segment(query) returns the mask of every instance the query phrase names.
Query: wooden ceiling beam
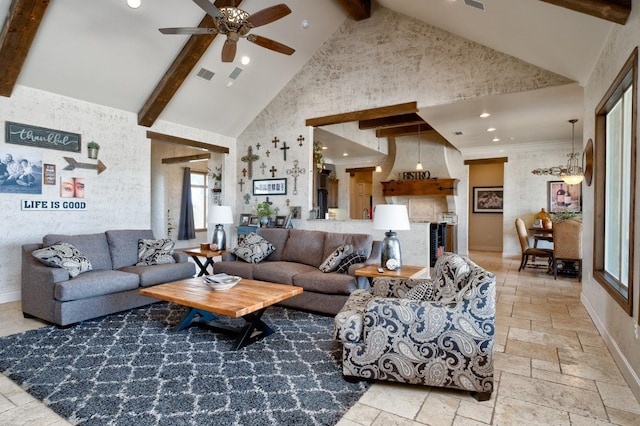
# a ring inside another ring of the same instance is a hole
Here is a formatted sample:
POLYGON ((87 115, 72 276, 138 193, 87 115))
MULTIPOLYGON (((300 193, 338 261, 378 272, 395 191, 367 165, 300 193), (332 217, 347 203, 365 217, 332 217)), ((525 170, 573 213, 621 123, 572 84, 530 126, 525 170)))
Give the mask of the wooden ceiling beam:
POLYGON ((414 113, 418 112, 417 101, 364 110, 350 112, 315 118, 307 119, 305 125, 315 127, 336 124, 356 121, 367 120, 403 114, 414 113))
MULTIPOLYGON (((175 95, 179 89, 211 44, 217 35, 205 34, 207 35, 191 35, 186 43, 156 86, 138 113, 138 124, 142 126, 151 127, 175 95)), ((215 26, 213 19, 210 15, 206 14, 197 27, 208 28, 215 26)), ((242 0, 236 0, 231 2, 228 0, 216 0, 215 5, 218 7, 231 6, 236 7, 240 4, 242 0)))
POLYGON ((405 136, 416 135, 420 132, 421 133, 429 132, 435 130, 426 122, 419 125, 412 125, 382 128, 376 130, 376 137, 380 138, 385 137, 396 137, 405 136))
POLYGON ((631 12, 632 6, 632 0, 540 0, 542 1, 551 4, 569 9, 622 25, 625 25, 628 18, 631 12))
POLYGON ((147 131, 146 134, 147 138, 155 140, 162 142, 166 142, 186 146, 203 149, 212 152, 227 154, 229 153, 229 148, 210 144, 202 142, 184 138, 164 134, 151 131, 147 131))
POLYGON ((207 160, 211 158, 211 153, 204 153, 202 154, 198 154, 187 156, 165 158, 161 159, 163 164, 173 164, 187 162, 198 161, 203 160, 207 160))
POLYGON ((4 24, 0 33, 0 95, 10 97, 21 71, 29 51, 50 1, 46 0, 13 0, 9 8, 4 24))
POLYGON ((371 15, 371 0, 339 0, 339 1, 343 7, 352 18, 357 21, 368 19, 371 15))
POLYGON ((415 113, 405 114, 374 119, 367 120, 363 120, 359 121, 359 129, 362 130, 385 127, 393 127, 401 125, 415 124, 424 123, 424 121, 419 115, 415 113))

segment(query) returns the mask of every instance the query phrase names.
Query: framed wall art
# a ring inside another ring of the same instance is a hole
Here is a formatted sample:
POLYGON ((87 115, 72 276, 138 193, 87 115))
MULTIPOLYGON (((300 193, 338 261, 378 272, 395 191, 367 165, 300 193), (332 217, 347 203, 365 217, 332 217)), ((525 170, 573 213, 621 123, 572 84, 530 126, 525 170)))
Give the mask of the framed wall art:
POLYGON ((79 134, 35 126, 6 121, 5 124, 5 139, 7 143, 43 148, 74 152, 80 152, 81 148, 81 135, 79 134))
POLYGON ((253 195, 287 195, 287 178, 277 178, 275 179, 271 179, 253 180, 253 195))
POLYGON ((473 213, 503 213, 504 195, 503 186, 494 186, 492 187, 473 187, 473 213))
POLYGON ((247 226, 250 224, 250 220, 251 216, 250 214, 241 214, 240 217, 239 225, 242 226, 247 226))
POLYGON ((548 181, 548 213, 569 212, 573 212, 578 213, 582 211, 582 184, 573 185, 569 185, 562 181, 548 181))

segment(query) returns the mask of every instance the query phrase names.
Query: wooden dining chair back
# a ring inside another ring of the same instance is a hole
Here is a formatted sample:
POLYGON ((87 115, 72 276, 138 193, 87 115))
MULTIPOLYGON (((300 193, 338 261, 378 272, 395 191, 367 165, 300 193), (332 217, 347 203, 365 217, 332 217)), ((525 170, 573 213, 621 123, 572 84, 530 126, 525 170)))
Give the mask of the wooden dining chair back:
POLYGON ((530 247, 529 236, 524 221, 520 218, 515 218, 515 225, 520 244, 521 245, 522 257, 519 271, 523 269, 531 259, 539 257, 548 259, 549 264, 551 264, 554 254, 554 250, 551 249, 535 248, 530 247))
POLYGON ((554 278, 557 279, 558 265, 559 263, 564 266, 568 263, 574 263, 576 272, 579 281, 581 281, 582 269, 582 233, 583 225, 581 221, 573 220, 568 220, 554 224, 554 255, 553 266, 554 278))

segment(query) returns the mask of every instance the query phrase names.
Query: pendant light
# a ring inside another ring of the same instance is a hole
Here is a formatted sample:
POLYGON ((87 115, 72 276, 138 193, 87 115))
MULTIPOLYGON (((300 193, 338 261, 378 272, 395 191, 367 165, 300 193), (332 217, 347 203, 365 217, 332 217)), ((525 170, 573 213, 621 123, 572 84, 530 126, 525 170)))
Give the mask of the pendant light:
POLYGON ((420 171, 424 169, 423 168, 421 161, 421 145, 420 128, 420 124, 418 124, 418 162, 416 166, 416 170, 420 171))
POLYGON ((572 124, 572 149, 571 153, 567 155, 569 159, 566 166, 556 166, 548 168, 538 168, 532 171, 533 174, 538 175, 550 175, 555 176, 563 180, 567 185, 576 185, 581 183, 584 178, 584 172, 579 162, 580 154, 574 151, 575 133, 575 124, 579 119, 571 119, 567 121, 572 124))
POLYGON ((375 168, 375 172, 378 173, 382 172, 382 169, 380 163, 380 139, 378 135, 377 137, 377 132, 376 130, 377 142, 378 146, 377 147, 377 164, 375 168))

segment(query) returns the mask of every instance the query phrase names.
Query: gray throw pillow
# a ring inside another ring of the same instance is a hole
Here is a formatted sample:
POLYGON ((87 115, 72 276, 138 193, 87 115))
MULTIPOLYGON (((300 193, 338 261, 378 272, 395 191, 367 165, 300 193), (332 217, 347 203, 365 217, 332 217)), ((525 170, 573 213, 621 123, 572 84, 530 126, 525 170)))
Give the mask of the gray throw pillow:
POLYGON ((240 244, 231 251, 238 257, 249 263, 258 263, 275 251, 275 247, 267 240, 257 234, 252 232, 246 236, 240 244))
POLYGON ((359 263, 365 262, 367 259, 367 257, 358 253, 353 253, 348 255, 343 259, 338 267, 337 272, 345 274, 348 273, 349 267, 354 264, 359 263))
POLYGON ((340 263, 347 255, 351 254, 353 250, 353 246, 349 245, 341 245, 334 250, 323 262, 319 268, 321 271, 326 273, 335 271, 338 267, 340 263))
POLYGON ((138 242, 138 261, 135 266, 143 266, 175 263, 175 260, 173 256, 173 252, 175 244, 175 241, 170 239, 160 239, 156 240, 146 239, 140 239, 138 242))
POLYGON ((58 267, 67 270, 72 278, 77 276, 82 273, 92 270, 91 262, 76 248, 70 244, 62 242, 58 242, 50 246, 33 251, 32 255, 45 265, 52 267, 58 267))

